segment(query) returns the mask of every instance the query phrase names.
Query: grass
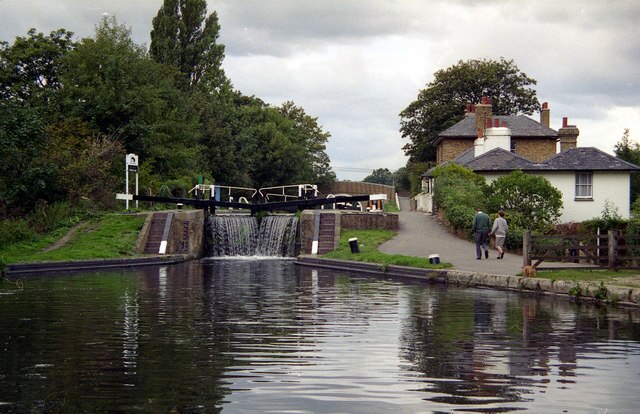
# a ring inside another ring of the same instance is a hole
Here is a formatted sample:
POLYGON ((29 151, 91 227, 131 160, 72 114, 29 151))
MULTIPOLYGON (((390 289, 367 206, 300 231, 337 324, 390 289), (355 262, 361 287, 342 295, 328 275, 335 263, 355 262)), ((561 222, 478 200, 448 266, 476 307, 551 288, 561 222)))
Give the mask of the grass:
POLYGON ((578 269, 567 269, 563 270, 550 270, 546 271, 542 270, 537 271, 536 277, 554 280, 562 280, 579 282, 596 281, 609 282, 623 278, 638 275, 638 271, 628 270, 621 270, 617 271, 596 269, 592 270, 578 269))
POLYGON ((339 245, 337 249, 324 255, 323 257, 335 259, 361 261, 386 265, 397 265, 414 267, 419 268, 438 269, 449 268, 453 265, 449 263, 431 264, 427 258, 390 254, 386 254, 378 251, 378 246, 396 235, 394 231, 375 229, 377 230, 342 230, 339 245), (352 254, 348 240, 354 237, 358 239, 358 244, 360 253, 352 254))
POLYGON ((144 223, 144 216, 113 214, 109 214, 93 219, 81 224, 69 241, 59 248, 49 251, 43 251, 67 233, 68 228, 59 229, 32 242, 23 242, 10 245, 0 249, 0 262, 8 263, 48 261, 58 261, 109 258, 132 256, 136 254, 134 249, 138 234, 144 223))

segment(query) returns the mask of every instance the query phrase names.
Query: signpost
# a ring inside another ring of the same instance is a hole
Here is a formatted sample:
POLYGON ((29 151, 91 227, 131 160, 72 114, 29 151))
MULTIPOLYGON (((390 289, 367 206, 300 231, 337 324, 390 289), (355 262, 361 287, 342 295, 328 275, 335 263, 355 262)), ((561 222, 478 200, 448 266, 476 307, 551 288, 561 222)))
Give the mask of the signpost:
MULTIPOLYGON (((126 171, 125 195, 129 196, 129 172, 135 173, 135 195, 138 195, 138 156, 132 153, 126 155, 125 169, 126 171)), ((126 209, 129 210, 129 199, 127 196, 125 199, 126 209)), ((136 200, 136 209, 138 206, 138 200, 136 200)))

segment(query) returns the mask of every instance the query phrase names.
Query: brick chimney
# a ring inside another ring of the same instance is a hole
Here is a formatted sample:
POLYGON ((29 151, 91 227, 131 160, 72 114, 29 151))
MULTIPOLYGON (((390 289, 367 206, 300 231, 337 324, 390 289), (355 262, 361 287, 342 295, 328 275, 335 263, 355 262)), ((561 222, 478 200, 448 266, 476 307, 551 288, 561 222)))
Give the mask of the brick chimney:
POLYGON ((467 103, 466 106, 465 117, 467 117, 475 115, 475 105, 471 104, 472 103, 467 103))
POLYGON ((563 122, 562 127, 558 131, 559 152, 563 152, 571 148, 577 147, 577 139, 579 135, 579 129, 574 125, 568 125, 568 118, 563 116, 563 122))
POLYGON ((542 105, 542 108, 540 112, 540 124, 541 124, 547 127, 550 127, 550 110, 548 107, 548 102, 544 102, 542 105))
POLYGON ((483 136, 487 126, 487 121, 492 115, 492 108, 491 99, 487 97, 482 97, 480 103, 475 106, 476 120, 476 130, 482 130, 483 136))

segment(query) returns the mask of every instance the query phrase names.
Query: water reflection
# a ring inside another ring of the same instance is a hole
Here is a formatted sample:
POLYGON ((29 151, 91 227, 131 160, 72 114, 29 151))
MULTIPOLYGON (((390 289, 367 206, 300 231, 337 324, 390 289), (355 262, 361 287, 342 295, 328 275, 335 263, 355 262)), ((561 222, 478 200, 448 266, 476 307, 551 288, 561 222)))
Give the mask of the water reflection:
POLYGON ((636 391, 640 365, 640 327, 637 310, 615 310, 576 304, 566 300, 487 290, 449 288, 370 278, 352 274, 296 266, 289 260, 230 260, 116 272, 60 275, 26 278, 24 291, 0 290, 0 344, 4 350, 0 365, 0 412, 325 412, 369 413, 374 412, 588 412, 634 412, 640 401, 636 391))

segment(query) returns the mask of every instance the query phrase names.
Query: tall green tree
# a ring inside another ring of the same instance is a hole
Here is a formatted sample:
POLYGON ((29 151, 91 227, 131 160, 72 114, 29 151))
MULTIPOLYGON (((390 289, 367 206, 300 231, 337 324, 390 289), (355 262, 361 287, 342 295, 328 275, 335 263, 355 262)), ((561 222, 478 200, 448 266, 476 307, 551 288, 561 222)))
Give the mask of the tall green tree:
POLYGON ((137 153, 143 162, 152 164, 152 171, 162 179, 176 178, 185 175, 196 176, 201 168, 199 143, 200 133, 196 115, 187 110, 188 97, 179 88, 176 81, 180 76, 175 68, 157 63, 148 57, 143 46, 135 45, 130 36, 130 30, 118 23, 115 17, 103 19, 97 27, 95 37, 83 39, 75 50, 66 55, 64 76, 66 101, 69 114, 88 122, 103 135, 114 137, 122 142, 127 152, 137 153))
MULTIPOLYGON (((640 166, 640 144, 631 140, 630 135, 630 131, 627 127, 624 131, 622 138, 614 147, 614 152, 617 157, 623 160, 640 166)), ((632 204, 637 200, 640 195, 640 173, 636 172, 631 172, 631 202, 632 204)))
POLYGON ((0 217, 15 215, 29 211, 40 197, 44 190, 52 184, 53 167, 42 158, 46 143, 43 123, 38 111, 28 105, 24 105, 17 102, 0 100, 0 217))
POLYGON ((380 168, 375 170, 369 175, 363 179, 363 182, 374 183, 386 185, 394 185, 394 175, 389 169, 385 168, 380 168))
POLYGON ((327 184, 333 182, 336 178, 335 174, 331 169, 329 157, 326 153, 326 144, 330 137, 330 133, 323 131, 321 126, 318 123, 318 118, 307 115, 303 108, 295 105, 292 101, 284 102, 278 109, 281 115, 294 122, 293 128, 294 140, 305 149, 304 154, 304 159, 298 160, 311 170, 306 174, 307 181, 316 184, 327 184))
POLYGON ((513 61, 502 58, 498 61, 490 60, 473 60, 461 61, 446 69, 435 72, 433 80, 420 90, 417 99, 409 104, 400 114, 402 137, 411 140, 403 148, 410 162, 419 162, 434 161, 436 157, 435 141, 439 133, 463 119, 466 103, 478 103, 484 95, 491 98, 493 114, 508 115, 520 113, 531 114, 540 107, 535 90, 531 88, 537 82, 520 71, 513 61))
POLYGON ((208 90, 213 91, 224 87, 228 81, 221 66, 224 58, 224 45, 217 43, 219 36, 220 27, 216 11, 207 16, 207 7, 206 0, 165 0, 152 23, 150 54, 157 62, 176 67, 187 77, 190 86, 202 85, 208 90))
POLYGON ((0 42, 0 99, 23 103, 39 108, 41 115, 57 116, 59 110, 57 97, 57 93, 62 86, 61 77, 61 63, 64 56, 75 47, 75 42, 71 39, 74 33, 61 29, 52 32, 47 36, 31 28, 25 37, 17 37, 11 46, 6 42, 0 42))

